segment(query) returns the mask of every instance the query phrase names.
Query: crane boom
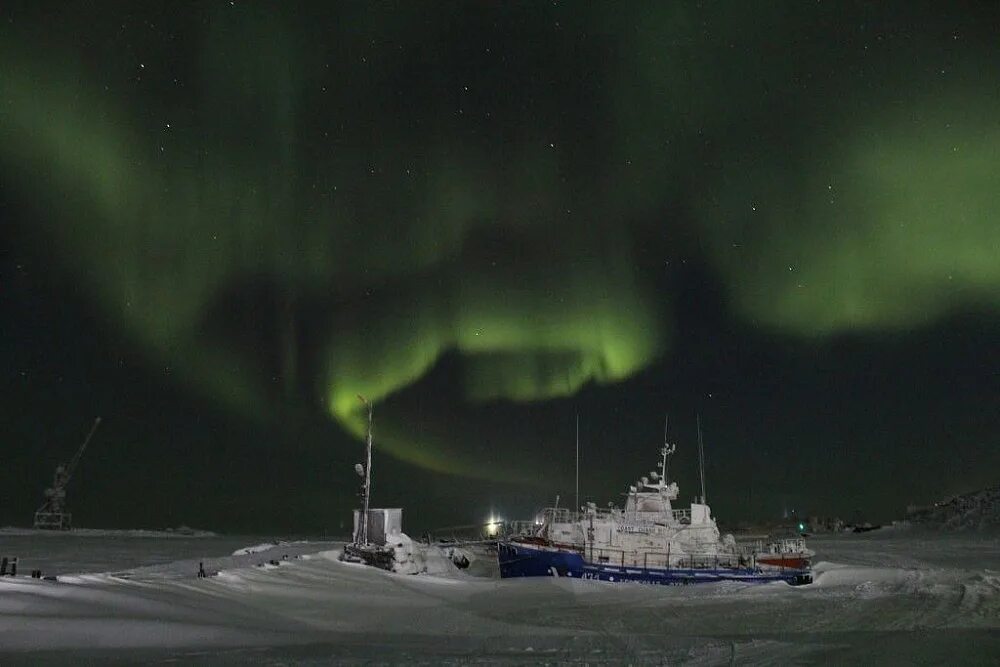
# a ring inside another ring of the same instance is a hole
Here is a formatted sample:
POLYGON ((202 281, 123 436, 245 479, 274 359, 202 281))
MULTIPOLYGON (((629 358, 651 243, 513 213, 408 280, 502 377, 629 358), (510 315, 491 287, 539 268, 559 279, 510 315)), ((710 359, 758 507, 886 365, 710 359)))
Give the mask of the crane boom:
POLYGON ((93 425, 85 439, 68 465, 66 470, 65 483, 68 483, 72 476, 78 463, 91 439, 102 421, 101 417, 97 417, 95 420, 93 425))

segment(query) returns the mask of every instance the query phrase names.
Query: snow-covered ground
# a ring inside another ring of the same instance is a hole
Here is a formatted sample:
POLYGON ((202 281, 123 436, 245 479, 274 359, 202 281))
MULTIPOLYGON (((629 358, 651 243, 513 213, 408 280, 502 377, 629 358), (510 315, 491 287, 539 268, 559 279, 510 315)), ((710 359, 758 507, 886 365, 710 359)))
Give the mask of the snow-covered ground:
MULTIPOLYGON (((260 536, 225 536, 203 531, 187 534, 175 532, 144 530, 111 530, 75 529, 69 532, 36 530, 19 528, 0 528, 0 557, 19 557, 19 571, 27 574, 34 569, 40 569, 46 575, 119 571, 144 566, 165 565, 179 561, 194 561, 193 572, 197 572, 197 561, 208 557, 229 554, 252 543, 266 541, 260 536)), ((269 546, 280 540, 272 538, 267 540, 269 546)))
MULTIPOLYGON (((586 662, 593 664, 807 664, 824 662, 878 664, 995 664, 1000 658, 1000 540, 995 536, 883 531, 811 540, 817 554, 816 583, 810 586, 720 584, 686 587, 663 587, 558 579, 502 580, 471 576, 457 570, 447 576, 404 576, 338 561, 331 544, 295 543, 231 557, 228 545, 204 566, 219 575, 198 579, 189 559, 113 573, 60 576, 60 582, 0 578, 0 664, 63 663, 72 660, 214 664, 422 663, 427 664, 586 662)), ((153 540, 145 548, 167 550, 153 540)))

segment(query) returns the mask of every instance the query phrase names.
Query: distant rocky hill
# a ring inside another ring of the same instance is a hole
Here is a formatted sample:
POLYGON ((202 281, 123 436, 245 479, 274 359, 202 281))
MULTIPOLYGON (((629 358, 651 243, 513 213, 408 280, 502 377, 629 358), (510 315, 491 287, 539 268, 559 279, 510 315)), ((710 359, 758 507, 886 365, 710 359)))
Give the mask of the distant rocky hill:
POLYGON ((1000 528, 1000 484, 979 491, 954 496, 925 507, 911 506, 907 508, 907 519, 914 524, 950 530, 978 530, 1000 528))

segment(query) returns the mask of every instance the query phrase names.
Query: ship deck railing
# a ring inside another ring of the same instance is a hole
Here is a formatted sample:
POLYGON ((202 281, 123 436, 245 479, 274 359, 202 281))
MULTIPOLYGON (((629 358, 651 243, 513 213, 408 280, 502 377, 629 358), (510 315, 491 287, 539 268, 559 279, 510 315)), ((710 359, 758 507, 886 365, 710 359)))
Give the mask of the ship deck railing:
POLYGON ((506 531, 506 535, 510 536, 521 535, 532 535, 536 533, 542 525, 539 521, 525 520, 511 520, 505 525, 506 531))
POLYGON ((676 522, 686 524, 690 524, 691 520, 691 509, 673 509, 672 512, 673 518, 676 522))
POLYGON ((786 538, 775 540, 763 540, 745 541, 737 542, 737 552, 743 554, 781 554, 798 553, 806 551, 805 539, 800 538, 786 538))
MULTIPOLYGON (((591 508, 584 511, 574 512, 566 508, 545 508, 540 512, 539 517, 533 524, 538 525, 544 522, 551 523, 571 523, 588 519, 592 517, 598 521, 611 521, 616 520, 629 513, 617 508, 591 508)), ((672 509, 671 513, 674 523, 689 524, 691 520, 691 509, 672 509)), ((530 524, 533 522, 517 522, 530 524)))
POLYGON ((611 521, 615 516, 616 510, 609 508, 592 508, 589 512, 584 514, 585 517, 593 516, 597 521, 611 521))
POLYGON ((572 522, 579 517, 579 512, 572 512, 567 508, 550 507, 542 509, 541 516, 542 523, 568 523, 572 522))
POLYGON ((752 568, 757 565, 753 554, 722 553, 718 554, 691 554, 666 551, 660 552, 587 547, 584 554, 588 561, 594 564, 624 567, 687 569, 729 569, 752 568))
POLYGON ((438 528, 425 532, 421 539, 428 544, 482 543, 495 542, 499 539, 516 535, 523 535, 532 534, 526 527, 532 522, 518 521, 499 521, 490 523, 458 525, 438 528))

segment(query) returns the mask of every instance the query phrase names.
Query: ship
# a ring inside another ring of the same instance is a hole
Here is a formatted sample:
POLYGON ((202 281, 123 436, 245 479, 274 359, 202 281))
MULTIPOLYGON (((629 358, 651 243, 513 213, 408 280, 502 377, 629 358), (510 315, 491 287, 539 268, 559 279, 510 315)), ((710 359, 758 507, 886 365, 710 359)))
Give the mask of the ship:
POLYGON ((598 507, 591 501, 577 511, 557 507, 546 508, 536 518, 531 529, 507 536, 497 543, 497 559, 501 578, 548 576, 616 582, 634 582, 665 585, 683 585, 729 581, 752 583, 784 582, 791 585, 812 584, 811 553, 801 536, 774 541, 740 544, 730 535, 722 536, 704 493, 704 475, 702 471, 702 494, 686 508, 673 508, 679 493, 678 484, 667 479, 668 461, 677 446, 665 444, 660 451, 659 469, 628 486, 624 507, 598 507))

